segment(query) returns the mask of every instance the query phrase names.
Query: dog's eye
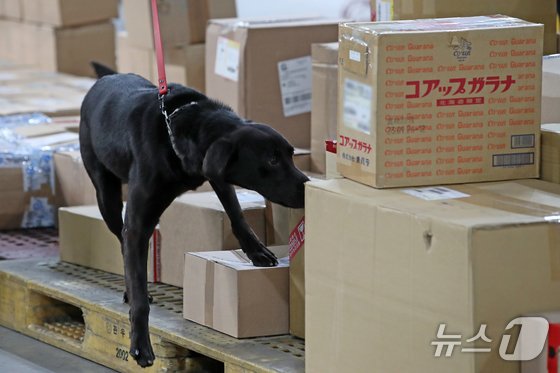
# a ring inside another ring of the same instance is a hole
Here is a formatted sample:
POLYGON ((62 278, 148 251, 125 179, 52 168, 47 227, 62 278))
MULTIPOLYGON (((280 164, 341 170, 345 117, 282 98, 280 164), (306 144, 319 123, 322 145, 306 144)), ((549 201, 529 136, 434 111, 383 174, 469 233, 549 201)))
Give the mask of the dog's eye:
POLYGON ((279 163, 279 158, 275 155, 273 155, 269 160, 269 164, 272 166, 277 166, 279 163))

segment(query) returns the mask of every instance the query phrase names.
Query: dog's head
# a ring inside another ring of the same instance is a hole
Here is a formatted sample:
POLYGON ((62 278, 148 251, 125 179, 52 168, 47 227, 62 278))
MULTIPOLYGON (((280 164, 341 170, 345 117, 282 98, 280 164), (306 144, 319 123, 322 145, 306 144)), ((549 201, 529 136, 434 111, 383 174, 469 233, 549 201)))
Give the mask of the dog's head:
POLYGON ((270 127, 262 124, 246 123, 235 131, 213 143, 208 150, 203 162, 203 173, 210 180, 219 180, 258 192, 270 201, 292 208, 302 208, 304 204, 304 185, 309 179, 294 165, 293 158, 294 149, 283 136, 270 127))

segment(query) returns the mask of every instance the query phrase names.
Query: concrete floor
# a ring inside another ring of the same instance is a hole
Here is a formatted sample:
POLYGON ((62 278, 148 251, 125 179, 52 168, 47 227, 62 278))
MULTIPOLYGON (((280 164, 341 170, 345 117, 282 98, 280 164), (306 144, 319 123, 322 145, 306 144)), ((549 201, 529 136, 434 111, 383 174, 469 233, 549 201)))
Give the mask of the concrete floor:
POLYGON ((115 371, 57 348, 41 342, 6 328, 0 326, 0 366, 2 372, 19 373, 109 373, 115 371))

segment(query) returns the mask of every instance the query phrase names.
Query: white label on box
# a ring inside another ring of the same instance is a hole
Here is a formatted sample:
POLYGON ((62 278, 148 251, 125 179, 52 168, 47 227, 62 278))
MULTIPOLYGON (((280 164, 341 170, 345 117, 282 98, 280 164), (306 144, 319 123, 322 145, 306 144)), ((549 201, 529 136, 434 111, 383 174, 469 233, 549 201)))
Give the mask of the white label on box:
POLYGON ((287 117, 309 112, 311 111, 312 73, 311 65, 312 67, 311 56, 304 57, 288 60, 278 62, 278 69, 284 116, 287 117))
POLYGON ((376 3, 376 17, 375 21, 392 21, 393 19, 392 8, 393 8, 392 4, 392 0, 377 0, 376 3))
POLYGON ((426 200, 432 201, 435 200, 453 199, 469 197, 470 195, 454 190, 445 187, 437 186, 432 187, 418 188, 407 189, 403 190, 403 192, 412 196, 426 200))
POLYGON ((349 50, 349 56, 350 60, 357 61, 355 62, 360 62, 361 60, 361 54, 358 52, 353 50, 349 50))
POLYGON ((218 37, 217 44, 215 68, 215 74, 236 82, 238 81, 239 71, 240 43, 223 37, 218 37))
POLYGON ((346 78, 344 82, 343 111, 343 122, 346 127, 365 133, 369 135, 371 131, 371 109, 373 93, 372 87, 354 80, 346 78))
POLYGON ((236 192, 237 197, 239 202, 241 205, 246 204, 259 204, 264 206, 265 205, 265 201, 264 197, 257 193, 253 192, 236 192))

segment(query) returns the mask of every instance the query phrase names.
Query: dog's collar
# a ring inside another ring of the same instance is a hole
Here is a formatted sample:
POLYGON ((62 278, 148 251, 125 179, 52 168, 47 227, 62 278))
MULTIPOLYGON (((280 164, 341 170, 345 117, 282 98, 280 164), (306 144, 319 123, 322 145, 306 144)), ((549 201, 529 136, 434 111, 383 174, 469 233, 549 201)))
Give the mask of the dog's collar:
POLYGON ((175 140, 176 140, 171 128, 171 121, 178 113, 186 108, 191 107, 198 104, 198 102, 194 101, 175 109, 172 113, 168 115, 164 103, 163 98, 161 98, 161 105, 160 103, 162 113, 164 117, 169 138, 173 149, 177 157, 180 159, 182 158, 181 154, 175 140))

